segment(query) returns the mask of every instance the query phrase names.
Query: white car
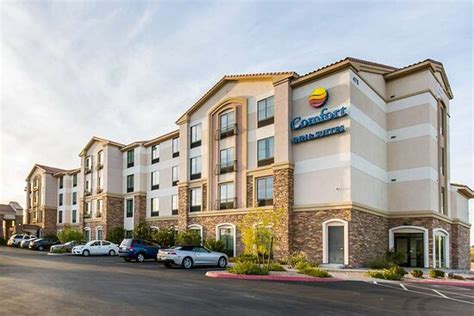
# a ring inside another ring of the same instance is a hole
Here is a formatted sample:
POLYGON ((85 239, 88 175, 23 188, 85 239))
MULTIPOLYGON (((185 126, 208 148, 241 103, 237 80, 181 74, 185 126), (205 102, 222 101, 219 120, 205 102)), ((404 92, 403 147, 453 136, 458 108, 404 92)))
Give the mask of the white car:
POLYGON ((78 255, 82 255, 86 257, 90 255, 105 255, 114 256, 118 254, 119 248, 117 245, 111 242, 103 240, 95 240, 87 242, 85 245, 76 246, 72 248, 72 254, 78 255))

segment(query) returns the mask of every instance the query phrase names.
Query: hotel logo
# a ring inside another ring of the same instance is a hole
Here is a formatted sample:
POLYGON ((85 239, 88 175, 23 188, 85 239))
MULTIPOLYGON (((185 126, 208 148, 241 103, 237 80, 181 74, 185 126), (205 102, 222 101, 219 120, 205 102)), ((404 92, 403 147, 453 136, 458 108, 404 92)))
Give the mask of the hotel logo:
POLYGON ((310 105, 315 108, 319 108, 325 105, 329 96, 327 91, 325 88, 319 87, 315 89, 314 89, 310 95, 309 94, 308 100, 310 105))

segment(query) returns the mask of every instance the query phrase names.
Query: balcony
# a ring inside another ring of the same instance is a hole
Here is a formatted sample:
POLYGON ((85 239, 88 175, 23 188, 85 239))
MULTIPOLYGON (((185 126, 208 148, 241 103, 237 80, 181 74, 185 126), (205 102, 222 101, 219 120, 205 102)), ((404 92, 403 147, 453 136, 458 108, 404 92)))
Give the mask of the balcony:
POLYGON ((96 167, 96 170, 99 170, 103 168, 103 163, 99 162, 96 167))
POLYGON ((274 157, 272 157, 270 158, 258 160, 257 166, 260 167, 272 164, 274 163, 274 157))
POLYGON ((151 163, 154 164, 159 162, 160 160, 160 158, 158 157, 154 158, 153 157, 151 163))
POLYGON ((85 190, 84 192, 84 196, 91 196, 92 194, 93 193, 89 190, 85 190))
POLYGON ((190 176, 190 180, 194 180, 202 178, 201 177, 201 173, 194 173, 196 174, 191 174, 190 176))
POLYGON ((217 164, 216 169, 216 175, 228 173, 237 171, 237 160, 234 160, 232 161, 220 164, 217 164))
POLYGON ((97 187, 96 190, 96 194, 99 194, 103 192, 103 188, 99 187, 97 187))
POLYGON ((273 124, 274 124, 274 116, 264 119, 258 121, 258 128, 273 124))
POLYGON ((191 142, 190 147, 191 148, 193 148, 201 146, 201 140, 199 140, 197 141, 191 142))
POLYGON ((216 209, 221 210, 232 209, 236 209, 237 207, 237 198, 229 198, 227 199, 221 199, 216 201, 216 209))
POLYGON ((155 184, 151 186, 151 190, 155 190, 159 189, 159 184, 155 184))
POLYGON ((92 168, 90 166, 86 166, 84 170, 85 174, 88 174, 92 172, 92 168))
POLYGON ((127 190, 127 194, 128 193, 134 192, 134 187, 127 187, 126 192, 127 190))
POLYGON ((237 129, 237 124, 232 124, 234 125, 226 126, 222 126, 219 130, 218 128, 216 134, 217 136, 217 140, 222 139, 235 135, 237 135, 238 127, 237 129))

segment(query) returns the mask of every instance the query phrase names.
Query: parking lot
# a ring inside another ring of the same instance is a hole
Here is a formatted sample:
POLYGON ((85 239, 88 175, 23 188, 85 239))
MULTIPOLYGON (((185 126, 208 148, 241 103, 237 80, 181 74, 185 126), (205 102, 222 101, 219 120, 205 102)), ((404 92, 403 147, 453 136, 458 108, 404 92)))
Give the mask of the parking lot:
POLYGON ((205 272, 217 268, 203 268, 184 270, 179 268, 167 269, 153 261, 142 263, 127 263, 117 257, 48 256, 45 252, 40 252, 14 248, 0 247, 0 295, 2 304, 1 315, 46 314, 76 315, 91 314, 115 315, 130 314, 152 314, 167 315, 186 314, 195 315, 215 313, 234 315, 269 315, 282 314, 286 315, 321 314, 370 315, 395 315, 399 314, 444 315, 454 312, 458 315, 472 315, 474 308, 474 289, 470 288, 403 284, 406 290, 398 284, 384 282, 375 284, 371 282, 293 283, 210 279, 205 276, 205 272), (434 289, 445 296, 437 294, 434 289))

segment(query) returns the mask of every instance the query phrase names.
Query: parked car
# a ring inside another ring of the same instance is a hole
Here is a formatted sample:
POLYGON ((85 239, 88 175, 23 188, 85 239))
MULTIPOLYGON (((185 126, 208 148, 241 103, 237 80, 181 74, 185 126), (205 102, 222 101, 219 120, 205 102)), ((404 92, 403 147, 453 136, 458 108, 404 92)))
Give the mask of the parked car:
POLYGON ((59 244, 51 246, 50 251, 52 252, 62 250, 64 250, 64 252, 68 252, 68 253, 72 252, 72 248, 81 244, 82 243, 74 241, 70 241, 63 244, 59 244))
POLYGON ((40 238, 33 241, 29 244, 29 249, 43 251, 43 250, 47 250, 49 251, 51 246, 58 244, 59 242, 56 240, 45 238, 40 238))
POLYGON ((202 246, 176 246, 169 249, 159 250, 157 257, 158 261, 163 263, 165 267, 170 267, 174 265, 181 266, 186 269, 190 269, 194 266, 202 265, 217 266, 221 268, 226 267, 228 260, 228 256, 223 253, 212 251, 202 246))
POLYGON ((28 236, 31 238, 25 239, 24 239, 20 242, 18 246, 21 248, 25 248, 28 249, 31 242, 32 242, 37 239, 38 239, 37 237, 33 236, 28 236))
POLYGON ((36 236, 25 234, 15 234, 11 236, 7 243, 8 246, 12 246, 17 247, 19 246, 20 242, 26 239, 30 239, 32 237, 36 237, 36 236))
POLYGON ((117 255, 119 251, 119 247, 115 244, 111 242, 103 240, 95 240, 87 242, 85 245, 76 246, 72 248, 72 253, 74 254, 86 256, 93 255, 108 255, 113 256, 117 255))
POLYGON ((119 256, 123 258, 127 262, 131 261, 132 259, 138 262, 142 262, 147 259, 152 259, 157 260, 157 254, 160 248, 160 246, 152 242, 141 239, 124 239, 120 245, 119 250, 119 256))

